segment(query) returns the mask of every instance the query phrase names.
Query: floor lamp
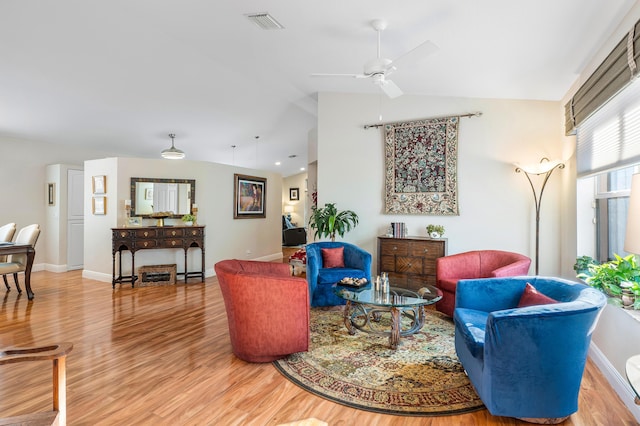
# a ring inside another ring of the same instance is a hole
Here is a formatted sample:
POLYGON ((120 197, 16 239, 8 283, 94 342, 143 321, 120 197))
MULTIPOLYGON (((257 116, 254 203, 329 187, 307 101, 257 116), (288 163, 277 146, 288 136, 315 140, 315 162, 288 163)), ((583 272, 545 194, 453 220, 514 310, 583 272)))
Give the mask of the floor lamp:
POLYGON ((545 157, 540 160, 539 164, 524 166, 516 164, 516 173, 523 172, 527 179, 531 187, 533 194, 535 203, 536 215, 535 260, 535 274, 537 277, 539 270, 539 235, 540 209, 543 192, 550 176, 555 169, 561 169, 565 167, 565 164, 558 161, 551 161, 545 157), (531 175, 542 175, 544 176, 539 194, 537 193, 534 185, 531 179, 531 175))
POLYGON ((624 250, 629 253, 640 254, 640 174, 634 174, 632 177, 631 189, 627 219, 626 232, 624 246, 624 250))

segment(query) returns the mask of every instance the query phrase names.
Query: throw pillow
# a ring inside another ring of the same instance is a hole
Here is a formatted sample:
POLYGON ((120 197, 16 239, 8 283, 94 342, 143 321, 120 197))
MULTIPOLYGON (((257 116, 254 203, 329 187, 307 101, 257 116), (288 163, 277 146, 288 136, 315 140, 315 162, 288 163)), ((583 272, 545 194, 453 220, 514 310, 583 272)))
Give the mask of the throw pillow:
POLYGON ((323 268, 339 268, 344 267, 344 247, 339 247, 337 248, 322 248, 321 250, 323 261, 323 268))
POLYGON ((534 286, 529 283, 528 282, 518 304, 518 307, 525 307, 529 306, 549 304, 558 303, 557 301, 539 292, 534 286))

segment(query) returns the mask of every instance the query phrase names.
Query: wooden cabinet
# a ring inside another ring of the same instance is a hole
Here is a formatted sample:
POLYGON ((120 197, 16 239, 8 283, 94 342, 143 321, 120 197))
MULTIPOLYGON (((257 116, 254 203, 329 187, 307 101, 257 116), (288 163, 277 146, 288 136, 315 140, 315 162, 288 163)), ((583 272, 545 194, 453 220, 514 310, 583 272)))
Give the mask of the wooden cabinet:
POLYGON ((194 226, 190 227, 147 227, 125 228, 112 228, 112 285, 115 289, 115 283, 131 282, 132 288, 138 278, 135 272, 135 252, 144 249, 184 249, 184 271, 176 274, 184 277, 185 282, 190 278, 195 277, 200 278, 204 283, 205 275, 205 248, 204 241, 205 237, 204 226, 194 226), (187 271, 187 255, 190 247, 200 248, 202 260, 200 271, 187 271), (120 259, 123 250, 131 252, 132 260, 132 270, 131 275, 122 276, 122 264, 118 261, 118 276, 116 276, 116 253, 120 259))
POLYGON ((400 287, 416 290, 420 289, 425 284, 436 285, 436 259, 447 254, 447 238, 434 239, 422 237, 393 238, 380 236, 378 240, 378 252, 377 273, 388 272, 391 284, 400 287))

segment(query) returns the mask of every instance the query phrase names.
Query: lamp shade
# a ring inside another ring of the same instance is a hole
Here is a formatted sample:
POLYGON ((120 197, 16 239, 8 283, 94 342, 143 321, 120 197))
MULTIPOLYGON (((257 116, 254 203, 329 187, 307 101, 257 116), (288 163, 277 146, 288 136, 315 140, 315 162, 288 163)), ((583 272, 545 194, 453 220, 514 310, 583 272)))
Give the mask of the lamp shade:
POLYGON ((294 212, 294 206, 290 205, 285 205, 284 208, 284 212, 286 213, 290 213, 294 212))
POLYGON ((632 176, 631 191, 627 220, 626 233, 624 246, 624 250, 629 253, 640 254, 640 174, 635 174, 632 176))
POLYGON ((539 175, 547 173, 557 167, 560 166, 564 167, 563 163, 557 160, 550 161, 544 157, 539 163, 522 165, 523 164, 515 163, 516 167, 520 169, 526 173, 535 175, 539 175))

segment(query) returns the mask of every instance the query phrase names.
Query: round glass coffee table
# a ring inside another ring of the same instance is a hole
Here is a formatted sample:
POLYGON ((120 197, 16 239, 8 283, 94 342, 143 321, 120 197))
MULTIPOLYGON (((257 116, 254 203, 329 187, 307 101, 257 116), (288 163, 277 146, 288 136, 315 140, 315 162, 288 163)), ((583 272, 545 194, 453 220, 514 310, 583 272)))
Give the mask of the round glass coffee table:
POLYGON ((424 326, 425 314, 424 307, 437 302, 443 297, 440 290, 430 285, 425 285, 418 291, 395 287, 390 287, 388 292, 379 291, 369 288, 358 289, 337 284, 333 287, 336 294, 347 302, 344 308, 344 324, 352 336, 358 330, 368 333, 389 336, 390 348, 396 349, 402 336, 410 335, 419 331, 424 326), (390 314, 390 327, 388 321, 384 322, 384 316, 390 314), (408 321, 401 321, 404 316, 408 321))

